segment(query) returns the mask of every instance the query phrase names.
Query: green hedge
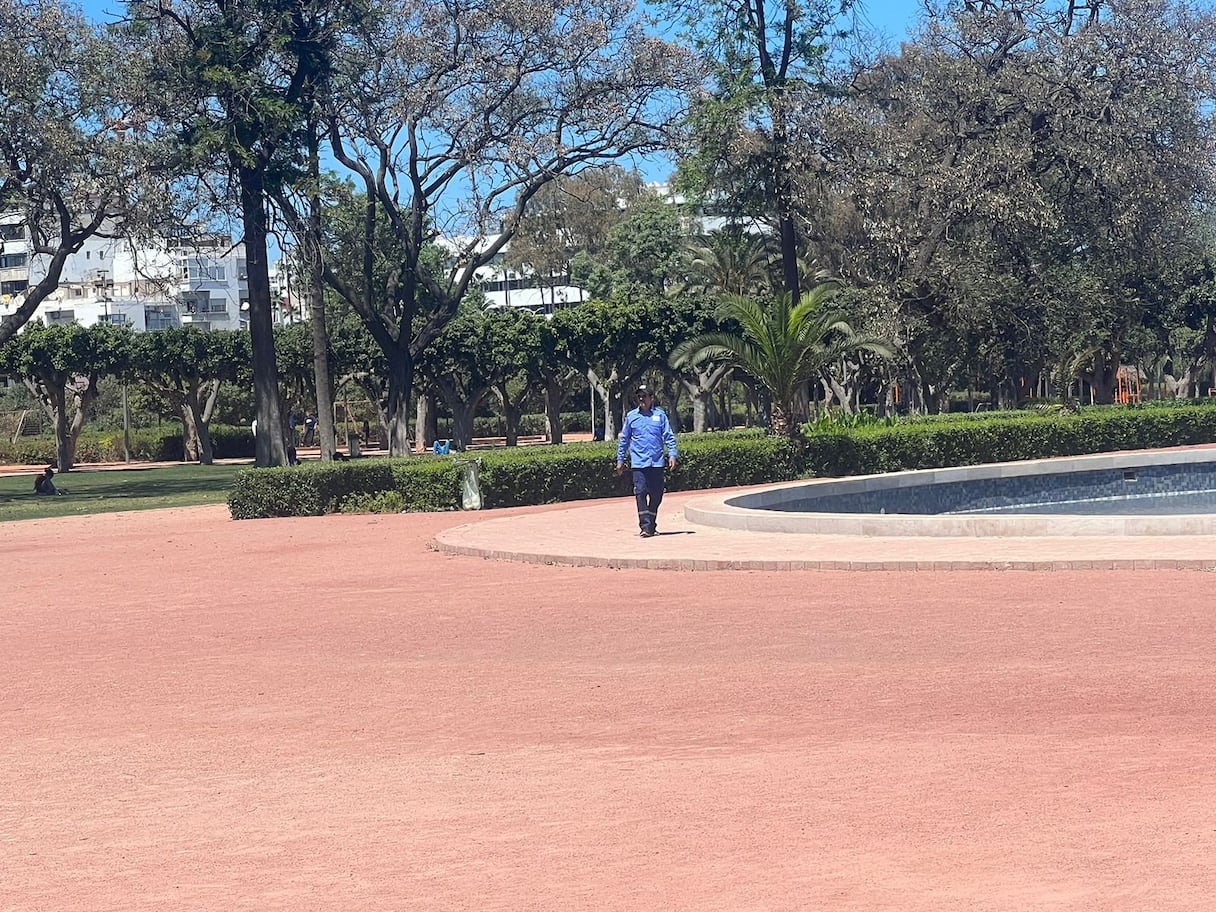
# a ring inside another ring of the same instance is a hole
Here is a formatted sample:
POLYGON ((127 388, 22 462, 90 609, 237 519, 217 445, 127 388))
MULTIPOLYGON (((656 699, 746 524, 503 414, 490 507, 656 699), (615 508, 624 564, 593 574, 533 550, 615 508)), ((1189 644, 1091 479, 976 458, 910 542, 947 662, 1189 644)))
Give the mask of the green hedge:
MULTIPOLYGON (((130 431, 131 457, 133 461, 184 461, 184 451, 180 427, 166 424, 159 427, 137 429, 130 431)), ((56 462, 56 444, 53 435, 18 437, 16 441, 0 440, 0 464, 26 465, 56 462)), ((122 430, 98 432, 85 427, 76 443, 76 464, 124 461, 122 430)), ((212 426, 211 431, 215 458, 252 458, 254 454, 254 439, 248 427, 212 426)))
POLYGON ((1133 409, 1111 408, 1090 410, 1077 414, 1045 415, 1010 414, 976 421, 971 415, 926 422, 920 421, 888 427, 863 427, 843 433, 821 433, 808 439, 799 474, 806 477, 835 476, 1010 461, 1103 452, 1198 444, 1216 441, 1216 406, 1182 406, 1133 409))
POLYGON ((460 506, 460 479, 455 463, 449 459, 422 456, 402 460, 381 458, 331 463, 311 462, 300 466, 248 470, 238 473, 228 502, 233 519, 263 518, 285 516, 318 515, 334 512, 381 512, 389 509, 419 512, 454 510, 460 506))
MULTIPOLYGON (((1002 416, 980 421, 965 418, 857 428, 844 432, 814 434, 803 445, 749 431, 680 436, 681 465, 668 475, 668 490, 697 490, 811 477, 836 476, 1204 443, 1216 441, 1216 406, 1183 406, 1169 408, 1092 410, 1079 414, 1002 416)), ((360 460, 334 464, 313 463, 295 468, 255 469, 240 473, 228 504, 234 519, 346 511, 426 511, 458 509, 461 501, 461 465, 473 457, 480 465, 480 488, 483 506, 492 508, 628 495, 630 478, 614 473, 615 444, 610 442, 478 451, 475 455, 360 460)))
MULTIPOLYGON (((400 495, 403 511, 431 511, 457 509, 461 505, 461 465, 473 458, 480 464, 479 485, 484 507, 491 508, 580 500, 629 494, 630 476, 615 474, 615 443, 588 443, 554 447, 536 447, 480 451, 473 456, 430 457, 418 456, 401 459, 372 459, 332 464, 312 463, 292 468, 254 469, 239 473, 228 503, 234 519, 393 509, 398 500, 383 495, 392 491, 400 495)), ((748 433, 683 435, 680 466, 668 476, 669 490, 692 490, 780 480, 794 476, 798 449, 789 441, 748 433)))

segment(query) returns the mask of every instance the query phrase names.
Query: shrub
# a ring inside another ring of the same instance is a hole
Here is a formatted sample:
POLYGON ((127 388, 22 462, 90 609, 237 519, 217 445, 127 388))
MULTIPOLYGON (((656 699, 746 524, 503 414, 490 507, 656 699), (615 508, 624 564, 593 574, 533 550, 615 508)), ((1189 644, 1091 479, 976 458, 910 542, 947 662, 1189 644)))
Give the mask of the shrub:
MULTIPOLYGON (((138 429, 130 432, 131 458, 136 461, 181 461, 183 453, 180 430, 166 426, 159 428, 138 429)), ((76 444, 75 463, 82 464, 105 462, 121 462, 124 458, 122 431, 100 432, 86 428, 82 432, 76 444)), ((20 437, 14 442, 0 441, 0 463, 13 464, 34 464, 53 463, 57 459, 55 438, 51 435, 20 437)))
POLYGON ((449 460, 416 457, 404 460, 372 459, 331 463, 315 462, 300 466, 253 469, 239 472, 228 502, 233 519, 263 518, 300 515, 320 515, 332 512, 368 512, 367 504, 391 502, 385 495, 394 494, 395 512, 408 511, 417 512, 455 509, 459 504, 459 481, 455 465, 449 460))
MULTIPOLYGON (((231 515, 236 519, 294 515, 317 515, 327 512, 362 512, 386 510, 398 502, 385 496, 391 492, 401 496, 401 510, 434 511, 457 509, 461 503, 461 467, 470 457, 459 454, 451 457, 361 460, 329 465, 315 463, 293 468, 255 469, 240 473, 229 501, 231 515)), ((475 457, 480 464, 479 484, 483 505, 488 508, 516 506, 626 495, 632 490, 629 473, 615 474, 616 443, 598 443, 481 451, 475 457)), ((754 431, 682 436, 680 465, 669 476, 669 490, 690 490, 783 480, 796 476, 798 450, 789 440, 765 437, 754 431)))
POLYGON ((1204 443, 1216 441, 1216 407, 1186 405, 1145 409, 1107 408, 1067 414, 994 413, 990 415, 937 416, 936 420, 907 422, 893 427, 865 427, 843 432, 810 435, 807 443, 802 474, 814 476, 833 476, 975 464, 1204 443))
POLYGON ((460 475, 454 462, 447 458, 411 457, 403 460, 397 459, 390 461, 394 490, 403 497, 403 510, 411 512, 435 512, 459 509, 461 502, 460 475))
POLYGON ((801 454, 796 444, 785 438, 766 436, 758 430, 742 430, 733 432, 682 435, 680 442, 681 456, 677 469, 670 474, 668 488, 672 490, 696 490, 788 480, 797 476, 802 463, 801 454))
POLYGON ((488 451, 481 455, 480 486, 484 507, 504 507, 605 497, 628 493, 628 482, 614 472, 615 446, 609 443, 600 443, 513 450, 488 451))
MULTIPOLYGON (((133 429, 129 432, 130 454, 133 461, 146 462, 184 461, 184 449, 180 425, 166 424, 157 427, 133 429)), ((86 427, 78 438, 75 463, 121 462, 124 458, 122 430, 99 431, 86 427)), ((0 464, 34 464, 53 463, 57 457, 54 435, 19 437, 15 442, 0 439, 0 464)), ((211 430, 215 458, 252 458, 254 454, 254 439, 248 428, 214 425, 211 430)))
POLYGON ((340 505, 340 513, 400 513, 405 511, 405 500, 398 491, 384 491, 379 493, 353 494, 343 499, 340 505))

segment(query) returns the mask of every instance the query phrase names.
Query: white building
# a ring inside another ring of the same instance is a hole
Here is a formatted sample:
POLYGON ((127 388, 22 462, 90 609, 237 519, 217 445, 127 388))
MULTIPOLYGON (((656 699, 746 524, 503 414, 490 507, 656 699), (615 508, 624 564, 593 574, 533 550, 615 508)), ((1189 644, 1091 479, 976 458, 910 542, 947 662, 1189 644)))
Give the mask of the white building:
MULTIPOLYGON (((206 329, 245 329, 248 298, 244 246, 222 235, 182 234, 156 244, 138 246, 126 239, 93 237, 67 259, 57 290, 41 303, 32 318, 48 325, 63 323, 128 325, 140 332, 190 325, 206 329)), ((23 300, 27 288, 44 278, 50 257, 30 254, 28 235, 18 216, 0 216, 0 317, 13 313, 23 300)))
MULTIPOLYGON (((584 289, 569 284, 567 275, 544 276, 530 272, 521 272, 505 266, 505 253, 509 246, 509 242, 490 262, 475 271, 472 286, 479 288, 484 292, 487 310, 509 307, 524 308, 543 314, 551 314, 556 310, 584 303, 590 297, 584 289)), ((476 250, 483 250, 498 239, 496 234, 479 239, 438 239, 437 243, 456 256, 468 250, 471 243, 476 250)))

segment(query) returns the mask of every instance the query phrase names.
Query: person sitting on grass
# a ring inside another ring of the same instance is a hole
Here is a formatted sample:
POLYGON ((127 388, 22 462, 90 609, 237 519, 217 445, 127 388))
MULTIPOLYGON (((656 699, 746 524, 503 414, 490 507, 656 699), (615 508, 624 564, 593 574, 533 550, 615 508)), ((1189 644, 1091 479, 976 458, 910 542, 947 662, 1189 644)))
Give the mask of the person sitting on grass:
POLYGON ((49 466, 44 470, 43 474, 36 477, 34 486, 34 490, 37 495, 51 496, 67 494, 66 489, 58 489, 53 482, 54 468, 49 466))

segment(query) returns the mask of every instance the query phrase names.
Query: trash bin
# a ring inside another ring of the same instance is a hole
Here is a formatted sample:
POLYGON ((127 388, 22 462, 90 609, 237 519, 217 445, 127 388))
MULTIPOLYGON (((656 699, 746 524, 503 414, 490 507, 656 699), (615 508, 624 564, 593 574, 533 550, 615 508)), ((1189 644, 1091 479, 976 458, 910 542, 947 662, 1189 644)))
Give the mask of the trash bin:
POLYGON ((361 457, 360 440, 360 435, 357 433, 352 433, 348 435, 348 444, 349 456, 352 458, 361 457))
POLYGON ((479 483, 480 460, 459 460, 456 464, 461 474, 461 482, 462 498, 461 507, 465 510, 480 510, 482 506, 482 500, 479 483))

